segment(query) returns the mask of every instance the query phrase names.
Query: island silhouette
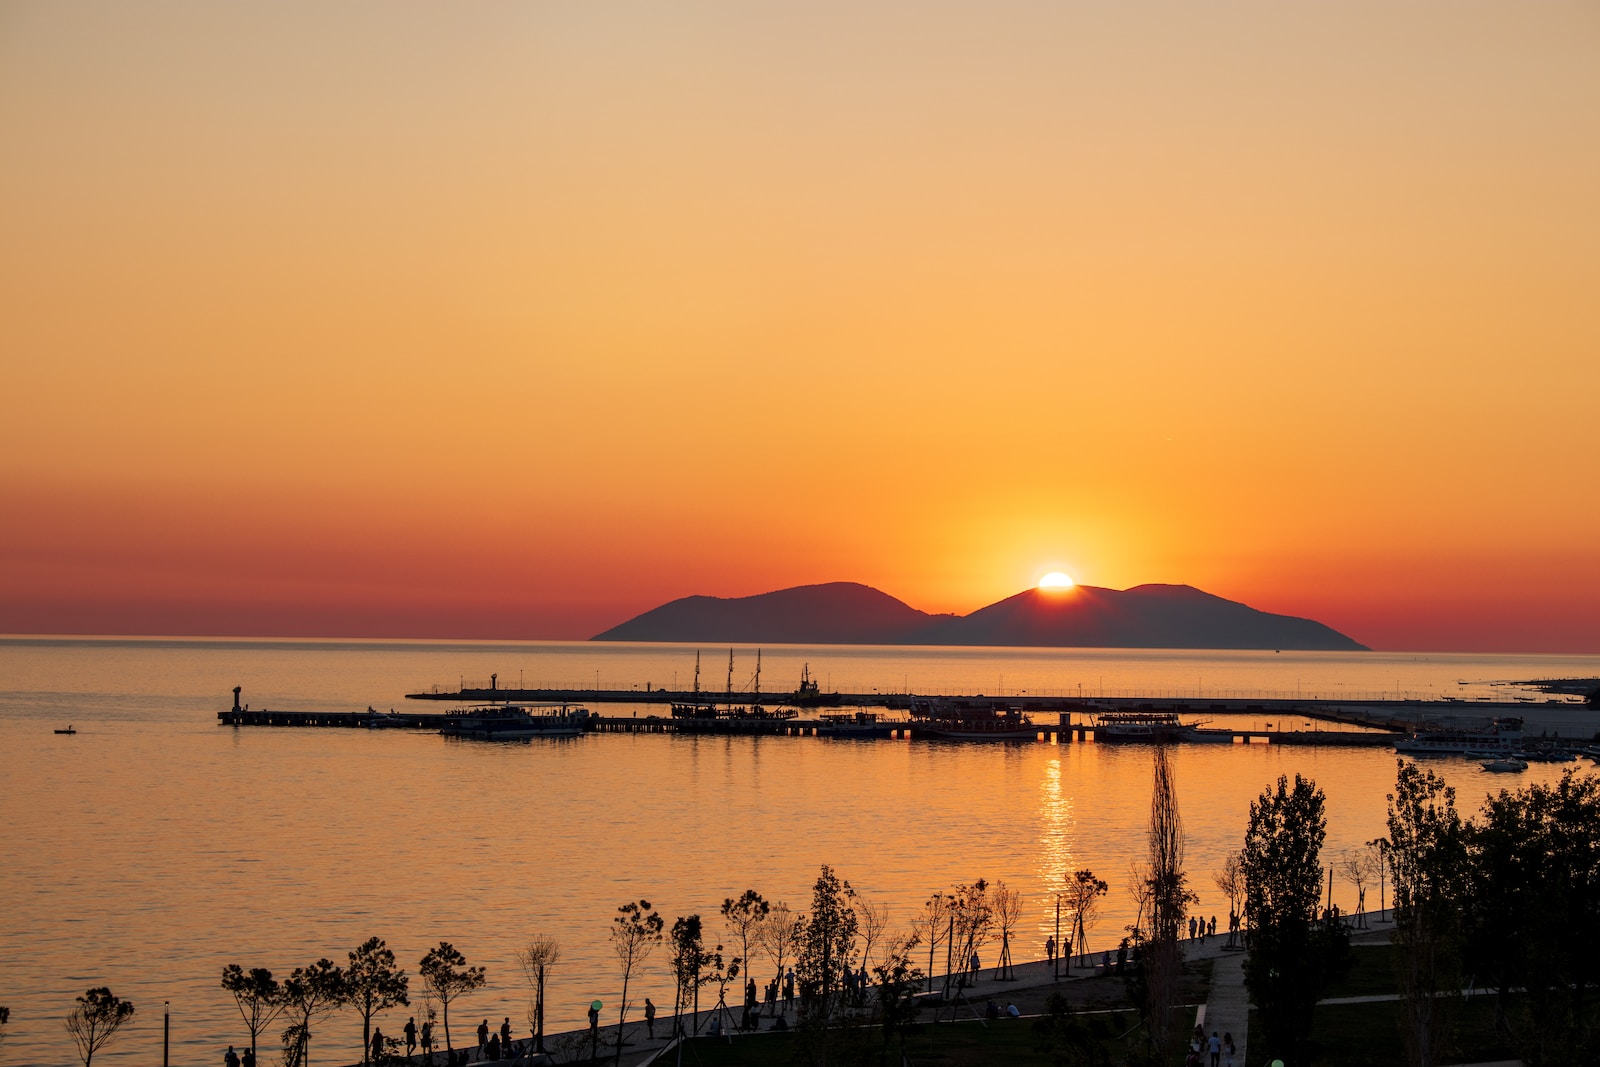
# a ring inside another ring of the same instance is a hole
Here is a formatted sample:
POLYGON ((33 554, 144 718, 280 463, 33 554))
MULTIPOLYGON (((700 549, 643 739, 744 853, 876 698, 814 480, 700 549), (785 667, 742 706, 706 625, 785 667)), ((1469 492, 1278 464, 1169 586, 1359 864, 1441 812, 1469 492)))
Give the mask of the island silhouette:
POLYGON ((1368 647, 1316 620, 1264 612, 1186 585, 1146 584, 1123 590, 1081 585, 1065 590, 1030 589, 965 615, 925 613, 878 589, 858 583, 836 582, 795 587, 746 597, 687 596, 656 607, 591 638, 596 641, 1086 647, 1367 651, 1368 647))

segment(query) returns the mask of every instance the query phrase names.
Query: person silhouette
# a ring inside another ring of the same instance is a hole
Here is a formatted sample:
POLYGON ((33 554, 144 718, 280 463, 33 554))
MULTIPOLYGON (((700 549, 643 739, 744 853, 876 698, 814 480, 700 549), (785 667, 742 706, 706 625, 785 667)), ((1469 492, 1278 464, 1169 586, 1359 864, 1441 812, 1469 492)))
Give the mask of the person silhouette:
POLYGON ((407 1022, 403 1030, 407 1049, 407 1057, 410 1058, 414 1053, 417 1042, 417 1028, 413 1017, 409 1017, 407 1022))
POLYGON ((240 1060, 232 1045, 229 1045, 225 1053, 224 1058, 225 1067, 240 1067, 240 1060))
POLYGON ((657 1011, 656 1007, 649 997, 645 997, 644 1012, 648 1035, 653 1041, 654 1037, 654 1028, 657 1011))

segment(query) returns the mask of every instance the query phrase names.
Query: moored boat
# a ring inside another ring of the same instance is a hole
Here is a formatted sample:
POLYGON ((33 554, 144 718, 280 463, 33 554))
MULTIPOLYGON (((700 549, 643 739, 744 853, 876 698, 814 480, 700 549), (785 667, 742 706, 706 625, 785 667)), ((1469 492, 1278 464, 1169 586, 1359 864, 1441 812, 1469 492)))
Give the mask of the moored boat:
POLYGON ((586 708, 568 706, 528 707, 508 705, 489 705, 447 711, 440 733, 444 735, 486 740, 519 739, 538 737, 566 737, 577 736, 585 731, 590 715, 586 708))
POLYGON ((901 724, 891 720, 881 720, 876 712, 858 711, 854 712, 823 713, 818 716, 817 736, 848 739, 853 738, 862 739, 890 737, 901 724))
POLYGON ((914 736, 924 739, 970 741, 1035 741, 1038 736, 1038 727, 1020 709, 997 703, 954 702, 914 700, 911 709, 914 736))
POLYGON ((1516 773, 1528 770, 1528 763, 1520 759, 1509 757, 1482 762, 1482 770, 1495 773, 1516 773))
POLYGON ((1487 753, 1497 756, 1509 756, 1517 752, 1522 744, 1523 719, 1515 717, 1495 718, 1490 727, 1477 730, 1439 730, 1419 731, 1394 742, 1395 751, 1404 755, 1419 756, 1442 755, 1464 755, 1470 752, 1487 753))
POLYGON ((1202 740, 1200 732, 1201 722, 1183 723, 1177 712, 1142 710, 1125 712, 1101 712, 1093 719, 1094 735, 1096 743, 1166 743, 1202 740))

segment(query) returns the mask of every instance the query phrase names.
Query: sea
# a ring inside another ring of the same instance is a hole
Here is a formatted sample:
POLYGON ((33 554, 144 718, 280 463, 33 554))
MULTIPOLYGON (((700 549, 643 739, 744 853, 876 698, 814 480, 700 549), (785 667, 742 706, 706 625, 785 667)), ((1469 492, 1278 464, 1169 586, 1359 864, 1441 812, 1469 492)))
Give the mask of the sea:
MULTIPOLYGON (((613 1019, 621 979, 606 935, 619 905, 643 899, 667 921, 695 913, 733 956, 718 909, 748 888, 802 911, 825 864, 904 929, 931 894, 982 879, 1021 891, 1025 914, 1013 950, 1018 959, 1043 957, 1063 880, 1086 868, 1111 884, 1088 946, 1112 949, 1135 913, 1129 869, 1144 856, 1153 764, 1149 747, 1069 743, 980 744, 614 733, 503 744, 450 739, 426 732, 218 726, 236 685, 251 708, 352 711, 406 707, 405 693, 486 683, 579 689, 690 688, 699 654, 702 688, 752 687, 757 649, 708 647, 618 644, 0 637, 0 784, 0 1004, 11 1008, 0 1063, 27 1066, 76 1062, 62 1019, 85 989, 106 985, 138 1008, 101 1063, 159 1063, 165 1031, 172 1063, 214 1063, 249 1036, 219 978, 226 964, 269 968, 278 978, 324 957, 340 962, 367 937, 382 937, 412 977, 413 1004, 377 1020, 392 1035, 423 1008, 417 961, 442 940, 487 970, 487 984, 452 1009, 453 1041, 467 1044, 480 1018, 526 1034, 529 990, 514 960, 533 936, 555 937, 562 955, 551 977, 546 1029, 580 1028, 591 1000, 613 1019)), ((1520 683, 1537 679, 1600 676, 1600 657, 788 646, 761 649, 761 691, 792 691, 806 669, 825 691, 1005 695, 1522 699, 1531 731, 1590 735, 1585 714, 1520 683)), ((1249 803, 1282 775, 1306 774, 1326 792, 1328 863, 1382 835, 1397 759, 1388 748, 1183 745, 1170 750, 1186 839, 1186 870, 1203 916, 1228 914, 1212 876, 1243 839, 1249 803)), ((1470 812, 1492 791, 1557 779, 1561 765, 1536 765, 1518 777, 1489 775, 1467 760, 1432 760, 1470 812)), ((347 1011, 316 1026, 310 1055, 322 1065, 360 1062, 361 1020, 347 1011)), ((648 960, 629 997, 672 1004, 665 949, 648 960)), ((1355 890, 1336 877, 1332 898, 1348 911, 1355 890)), ((666 714, 668 709, 628 704, 610 714, 666 714)), ((276 1035, 265 1035, 262 1064, 278 1062, 276 1035)))

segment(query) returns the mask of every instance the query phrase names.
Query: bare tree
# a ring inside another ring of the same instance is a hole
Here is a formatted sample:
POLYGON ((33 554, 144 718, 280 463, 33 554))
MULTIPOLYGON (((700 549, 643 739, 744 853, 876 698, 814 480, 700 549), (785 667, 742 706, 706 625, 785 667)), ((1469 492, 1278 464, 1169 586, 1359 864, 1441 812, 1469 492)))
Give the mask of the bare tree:
POLYGON ((1213 881, 1217 888, 1228 899, 1230 919, 1228 947, 1235 947, 1237 943, 1241 904, 1246 892, 1242 852, 1236 849, 1225 858, 1223 866, 1214 873, 1213 881))
POLYGON ((1009 889, 1003 881, 996 881, 991 896, 994 922, 1000 932, 1001 948, 995 971, 995 979, 1014 980, 1011 948, 1012 934, 1021 918, 1021 895, 1019 891, 1009 889))
MULTIPOLYGON (((1084 869, 1074 872, 1073 878, 1067 882, 1065 895, 1074 915, 1073 928, 1063 954, 1069 957, 1075 954, 1082 955, 1087 953, 1087 935, 1095 920, 1102 898, 1109 890, 1108 883, 1097 878, 1091 870, 1084 869)), ((1068 965, 1070 972, 1070 958, 1068 965)))
POLYGON ((535 1034, 535 1052, 544 1053, 544 1019, 545 995, 550 971, 559 963, 561 956, 560 944, 553 938, 537 933, 516 956, 525 978, 533 992, 534 998, 528 1009, 528 1021, 535 1034))
POLYGON ((1127 890, 1136 906, 1135 921, 1125 929, 1135 941, 1142 941, 1145 937, 1145 923, 1149 912, 1152 895, 1152 883, 1151 870, 1148 863, 1135 860, 1129 862, 1127 890))
POLYGON ((785 902, 780 901, 771 905, 767 914, 755 931, 755 939, 775 966, 775 981, 782 983, 787 962, 794 956, 805 920, 803 915, 796 915, 785 902))
POLYGON ((873 966, 872 952, 873 946, 881 944, 888 926, 890 910, 887 905, 873 902, 858 892, 853 904, 857 916, 862 945, 861 949, 863 966, 870 968, 873 966))
POLYGON ((273 977, 271 971, 264 968, 254 968, 246 973, 237 963, 224 967, 221 984, 233 996, 242 1018, 250 1033, 252 1057, 258 1054, 258 1037, 278 1016, 284 1009, 281 985, 273 977))
POLYGON ((1362 928, 1367 927, 1365 894, 1367 885, 1377 877, 1378 861, 1375 851, 1369 848, 1346 851, 1337 861, 1336 868, 1339 874, 1354 886, 1357 894, 1356 915, 1356 925, 1362 928))
POLYGON ((486 980, 486 972, 482 966, 468 966, 465 957, 450 942, 441 941, 437 947, 428 951, 420 962, 419 972, 428 990, 440 1003, 445 1034, 447 1052, 453 1052, 449 1023, 449 1008, 452 1001, 483 986, 486 980))
POLYGON ((980 879, 969 885, 959 885, 949 896, 949 921, 947 927, 947 935, 955 954, 955 969, 946 975, 945 992, 947 997, 952 987, 958 995, 975 980, 977 968, 971 964, 989 940, 994 920, 993 904, 989 896, 989 885, 984 879, 980 879))
POLYGON ((131 1002, 118 998, 106 987, 97 987, 76 998, 78 1004, 64 1019, 65 1029, 73 1039, 84 1067, 90 1067, 93 1055, 112 1041, 121 1027, 136 1011, 131 1002))
POLYGON ((629 1006, 628 991, 632 975, 663 939, 664 921, 646 900, 626 903, 618 908, 609 936, 615 953, 622 970, 622 988, 619 1006, 619 1026, 616 1045, 616 1062, 620 1063, 623 1043, 623 1028, 629 1006))
POLYGON ((950 952, 947 939, 950 916, 950 899, 942 892, 936 892, 926 901, 922 910, 912 920, 913 934, 920 941, 928 945, 929 963, 926 975, 927 989, 931 992, 935 967, 936 949, 941 942, 946 942, 947 958, 950 952))
POLYGON ((770 905, 755 889, 747 889, 739 898, 725 898, 721 908, 721 914, 728 930, 740 943, 741 955, 736 961, 748 976, 751 971, 749 956, 749 948, 756 932, 770 911, 770 905))

